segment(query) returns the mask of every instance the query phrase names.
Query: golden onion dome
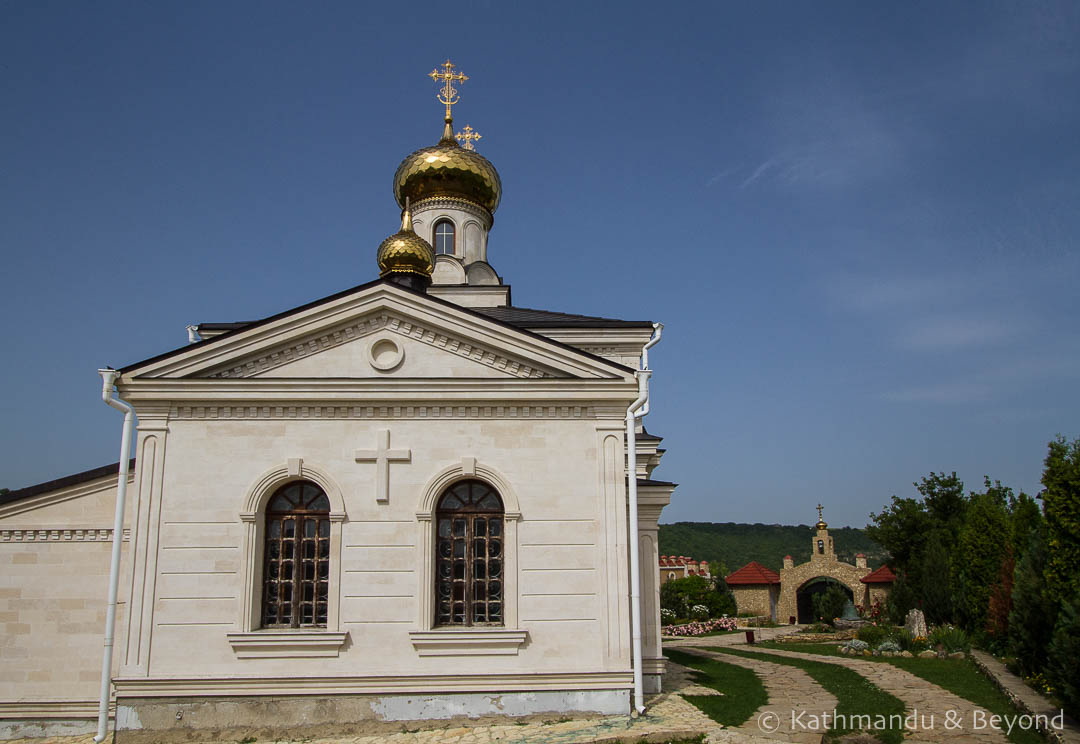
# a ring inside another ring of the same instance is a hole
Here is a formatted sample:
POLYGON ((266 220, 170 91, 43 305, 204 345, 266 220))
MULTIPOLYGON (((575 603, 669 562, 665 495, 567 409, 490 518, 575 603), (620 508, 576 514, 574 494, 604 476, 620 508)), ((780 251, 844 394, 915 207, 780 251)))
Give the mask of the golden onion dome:
POLYGON ((430 197, 456 197, 481 205, 493 214, 501 199, 501 179, 492 163, 474 151, 462 148, 453 136, 452 119, 446 118, 443 136, 437 144, 416 151, 406 157, 398 167, 394 177, 394 195, 399 205, 404 207, 407 199, 414 203, 430 197))
POLYGON ((827 524, 822 520, 819 519, 815 526, 817 530, 824 530, 827 528, 827 524))
POLYGON ((415 233, 412 227, 411 215, 407 205, 403 212, 401 230, 385 239, 380 245, 377 252, 377 260, 381 278, 391 274, 416 274, 430 278, 434 265, 435 257, 433 248, 427 241, 415 233))

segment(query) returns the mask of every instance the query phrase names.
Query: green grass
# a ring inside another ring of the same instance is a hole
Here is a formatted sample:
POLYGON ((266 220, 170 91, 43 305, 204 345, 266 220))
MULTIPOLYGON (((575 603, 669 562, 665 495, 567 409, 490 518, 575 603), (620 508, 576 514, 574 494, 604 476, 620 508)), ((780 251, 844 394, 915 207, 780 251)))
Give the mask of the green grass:
POLYGON ((749 719, 755 710, 767 703, 768 699, 764 686, 751 670, 723 662, 669 649, 664 651, 664 655, 675 663, 696 670, 694 680, 697 684, 719 691, 721 696, 689 695, 683 697, 698 708, 716 722, 726 726, 739 726, 749 719))
MULTIPOLYGON (((1015 716, 1020 713, 990 679, 979 670, 971 659, 929 659, 898 657, 860 657, 863 660, 892 664, 948 691, 993 714, 1015 716)), ((781 644, 766 642, 757 644, 763 648, 780 649, 805 653, 849 658, 839 653, 834 644, 781 644)), ((1040 744, 1045 741, 1038 732, 1014 727, 1008 738, 1014 744, 1040 744)))
MULTIPOLYGON (((787 665, 801 669, 837 699, 836 713, 847 718, 854 716, 870 716, 873 720, 882 715, 889 728, 871 730, 871 734, 886 744, 901 744, 904 734, 901 722, 890 719, 897 714, 902 721, 905 705, 900 699, 882 690, 851 669, 830 663, 770 655, 766 657, 760 654, 730 648, 712 647, 707 650, 758 660, 787 665)), ((853 732, 853 729, 835 726, 826 731, 826 739, 831 740, 853 732)))

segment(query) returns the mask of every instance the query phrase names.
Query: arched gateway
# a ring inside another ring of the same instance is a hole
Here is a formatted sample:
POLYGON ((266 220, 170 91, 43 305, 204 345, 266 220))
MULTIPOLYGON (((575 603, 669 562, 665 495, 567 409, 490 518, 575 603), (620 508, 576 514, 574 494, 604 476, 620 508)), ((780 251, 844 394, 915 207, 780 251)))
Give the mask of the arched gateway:
POLYGON ((810 561, 796 566, 791 556, 785 556, 782 569, 779 574, 753 562, 733 573, 725 579, 733 591, 740 614, 747 613, 765 615, 778 622, 813 623, 813 595, 826 591, 830 585, 839 585, 855 604, 870 605, 887 597, 894 575, 885 567, 871 572, 864 555, 858 553, 855 565, 839 561, 836 555, 833 540, 821 515, 821 508, 819 504, 819 519, 814 528, 810 561))

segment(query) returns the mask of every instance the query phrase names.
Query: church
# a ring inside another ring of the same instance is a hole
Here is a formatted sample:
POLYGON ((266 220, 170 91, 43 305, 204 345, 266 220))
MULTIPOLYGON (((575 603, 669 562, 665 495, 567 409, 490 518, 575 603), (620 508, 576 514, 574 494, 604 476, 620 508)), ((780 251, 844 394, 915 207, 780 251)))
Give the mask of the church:
POLYGON ((472 129, 455 134, 451 114, 464 76, 448 61, 432 72, 446 110, 440 139, 406 156, 392 179, 401 227, 382 242, 370 241, 379 278, 257 321, 192 325, 188 344, 118 368, 102 370, 104 402, 126 412, 120 463, 0 495, 0 617, 5 631, 0 652, 0 738, 98 731, 103 739, 106 712, 119 741, 150 741, 176 730, 575 712, 625 714, 642 709, 642 693, 659 691, 664 667, 659 635, 658 519, 676 485, 650 477, 664 451, 641 423, 648 410, 649 348, 660 339, 661 324, 530 309, 512 304, 510 287, 494 268, 499 248, 488 240, 503 188, 495 166, 475 150, 472 129))

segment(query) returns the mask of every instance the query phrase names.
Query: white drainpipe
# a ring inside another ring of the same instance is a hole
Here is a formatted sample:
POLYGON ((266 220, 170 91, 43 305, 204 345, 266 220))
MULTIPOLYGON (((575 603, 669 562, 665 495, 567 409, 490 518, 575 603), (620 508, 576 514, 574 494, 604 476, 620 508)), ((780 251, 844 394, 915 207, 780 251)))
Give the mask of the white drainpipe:
POLYGON ((102 399, 108 405, 124 413, 123 431, 121 441, 117 497, 115 509, 113 540, 109 579, 106 620, 99 704, 98 730, 93 740, 99 744, 106 739, 111 681, 111 675, 120 565, 126 497, 130 458, 131 439, 135 416, 133 407, 115 394, 114 385, 120 373, 111 369, 99 369, 103 382, 102 399))
POLYGON ((638 383, 639 393, 637 398, 628 408, 626 414, 627 465, 629 508, 630 562, 634 707, 638 714, 645 712, 643 687, 641 613, 641 603, 640 588, 641 582, 639 544, 636 448, 636 421, 649 413, 649 390, 648 385, 652 372, 648 367, 648 349, 660 341, 663 325, 659 323, 653 323, 654 333, 641 350, 641 369, 635 373, 638 383))

